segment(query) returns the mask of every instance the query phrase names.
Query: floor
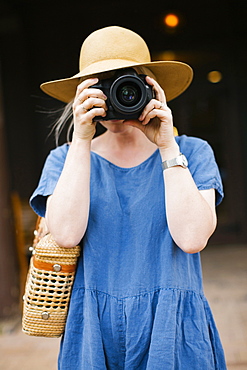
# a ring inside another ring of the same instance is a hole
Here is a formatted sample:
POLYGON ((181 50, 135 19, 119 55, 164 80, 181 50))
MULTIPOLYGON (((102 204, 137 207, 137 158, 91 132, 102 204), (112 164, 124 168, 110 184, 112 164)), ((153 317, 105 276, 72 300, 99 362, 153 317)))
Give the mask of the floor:
MULTIPOLYGON (((247 370, 247 258, 247 245, 210 246, 202 252, 202 256, 205 292, 211 306, 218 329, 220 333, 227 361, 228 370, 247 370)), ((15 321, 0 323, 0 370, 57 370, 56 361, 59 345, 59 339, 29 337, 21 332, 20 323, 19 318, 15 321)))

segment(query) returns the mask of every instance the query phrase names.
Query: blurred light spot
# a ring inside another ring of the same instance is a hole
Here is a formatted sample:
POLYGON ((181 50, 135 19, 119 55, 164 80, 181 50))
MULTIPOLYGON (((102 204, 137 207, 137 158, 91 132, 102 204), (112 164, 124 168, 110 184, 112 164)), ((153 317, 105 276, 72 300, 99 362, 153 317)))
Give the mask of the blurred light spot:
POLYGON ((161 55, 162 60, 165 60, 170 61, 175 60, 176 56, 175 58, 175 52, 171 50, 166 50, 168 51, 164 51, 161 55))
POLYGON ((222 79, 222 73, 218 71, 212 71, 208 73, 207 78, 211 83, 217 83, 221 81, 222 79))
POLYGON ((177 27, 179 23, 179 19, 177 15, 175 14, 169 13, 171 14, 167 14, 164 18, 164 24, 169 27, 173 28, 177 27))

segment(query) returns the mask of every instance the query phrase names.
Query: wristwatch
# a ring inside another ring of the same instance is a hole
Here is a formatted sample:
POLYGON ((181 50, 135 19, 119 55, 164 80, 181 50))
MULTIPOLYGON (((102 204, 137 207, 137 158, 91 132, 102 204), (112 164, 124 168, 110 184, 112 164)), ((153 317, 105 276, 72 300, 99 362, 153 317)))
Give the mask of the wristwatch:
POLYGON ((182 166, 180 167, 187 168, 188 166, 188 162, 186 157, 181 153, 176 157, 172 159, 163 161, 162 164, 162 166, 163 170, 167 169, 171 167, 178 166, 182 166))

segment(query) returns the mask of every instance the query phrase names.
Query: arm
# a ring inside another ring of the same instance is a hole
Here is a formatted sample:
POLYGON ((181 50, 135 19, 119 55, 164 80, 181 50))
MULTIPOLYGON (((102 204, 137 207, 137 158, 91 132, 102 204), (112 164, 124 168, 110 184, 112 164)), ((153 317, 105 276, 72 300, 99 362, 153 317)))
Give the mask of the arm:
POLYGON ((69 149, 63 170, 54 191, 53 195, 49 197, 47 203, 46 216, 45 216, 49 231, 51 232, 55 240, 60 246, 69 247, 73 247, 79 243, 86 230, 89 210, 89 189, 90 167, 90 142, 84 142, 74 138, 73 139, 69 149))
POLYGON ((73 247, 80 242, 85 232, 87 227, 90 199, 90 157, 91 141, 95 132, 95 124, 92 119, 98 115, 104 115, 106 107, 104 94, 99 90, 88 88, 99 80, 91 79, 83 82, 78 87, 73 106, 74 122, 74 131, 72 140, 61 175, 54 191, 53 195, 48 198, 46 212, 46 220, 49 230, 58 244, 65 247, 73 247))
MULTIPOLYGON (((169 230, 176 244, 184 251, 188 253, 195 253, 201 251, 206 245, 209 238, 215 230, 216 224, 215 199, 215 193, 214 189, 199 191, 196 186, 189 170, 178 166, 164 170, 164 176, 166 196, 166 210, 169 230)), ((178 154, 166 153, 168 152, 160 150, 162 159, 163 160, 169 159, 177 156, 178 154)))
MULTIPOLYGON (((181 167, 173 167, 164 171, 164 177, 166 196, 166 210, 169 230, 176 244, 184 251, 188 253, 196 253, 203 249, 206 245, 216 226, 215 195, 214 189, 203 191, 199 191, 190 173, 189 169, 185 169, 181 167)), ((180 151, 173 134, 173 122, 171 110, 167 106, 164 92, 155 80, 147 76, 147 82, 152 85, 156 95, 156 99, 153 99, 147 104, 138 120, 134 121, 126 121, 125 124, 134 126, 138 128, 153 142, 158 146, 163 161, 177 157, 180 151)))

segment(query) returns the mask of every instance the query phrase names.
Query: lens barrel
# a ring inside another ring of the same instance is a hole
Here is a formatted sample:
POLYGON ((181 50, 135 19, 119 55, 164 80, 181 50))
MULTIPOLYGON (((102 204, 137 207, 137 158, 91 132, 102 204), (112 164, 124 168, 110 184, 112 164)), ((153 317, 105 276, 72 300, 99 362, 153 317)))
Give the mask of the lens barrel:
POLYGON ((124 113, 128 115, 133 114, 143 109, 146 104, 147 98, 147 90, 145 85, 143 81, 139 77, 133 76, 121 76, 115 80, 112 85, 110 89, 110 97, 111 103, 113 107, 117 112, 124 113))

